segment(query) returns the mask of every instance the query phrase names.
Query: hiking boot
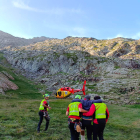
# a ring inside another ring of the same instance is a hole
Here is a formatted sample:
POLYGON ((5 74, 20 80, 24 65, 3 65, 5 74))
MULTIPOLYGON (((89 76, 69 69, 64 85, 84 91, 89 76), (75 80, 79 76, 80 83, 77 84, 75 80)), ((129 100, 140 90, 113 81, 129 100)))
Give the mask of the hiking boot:
POLYGON ((47 131, 48 127, 47 125, 44 130, 45 131, 47 131))
POLYGON ((37 127, 37 133, 40 133, 40 127, 37 127))

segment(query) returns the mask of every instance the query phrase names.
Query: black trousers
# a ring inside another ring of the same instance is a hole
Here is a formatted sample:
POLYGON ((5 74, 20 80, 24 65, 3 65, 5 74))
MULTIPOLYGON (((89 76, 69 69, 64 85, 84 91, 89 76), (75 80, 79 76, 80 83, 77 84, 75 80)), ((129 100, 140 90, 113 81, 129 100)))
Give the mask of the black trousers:
POLYGON ((78 122, 80 121, 76 119, 74 122, 69 121, 71 120, 70 119, 69 117, 68 122, 71 136, 71 140, 79 140, 79 134, 81 133, 79 133, 75 130, 74 126, 76 122, 78 122))
POLYGON ((97 137, 99 137, 99 140, 104 140, 103 137, 103 133, 106 123, 101 123, 97 124, 93 123, 93 140, 97 140, 97 137))
POLYGON ((87 138, 88 140, 92 140, 92 127, 91 122, 93 121, 89 120, 86 120, 82 119, 82 128, 84 131, 86 127, 87 133, 87 138))
POLYGON ((44 117, 46 121, 45 132, 48 128, 49 124, 49 120, 45 117, 43 115, 45 114, 41 111, 39 111, 39 113, 40 119, 38 124, 37 131, 40 131, 40 127, 43 120, 44 117))

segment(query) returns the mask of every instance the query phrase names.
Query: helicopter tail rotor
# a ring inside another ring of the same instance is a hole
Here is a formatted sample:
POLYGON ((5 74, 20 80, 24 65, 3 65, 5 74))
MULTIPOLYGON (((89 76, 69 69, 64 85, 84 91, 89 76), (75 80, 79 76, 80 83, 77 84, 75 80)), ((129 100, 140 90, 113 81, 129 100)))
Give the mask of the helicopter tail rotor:
POLYGON ((82 90, 84 95, 85 95, 85 89, 86 81, 85 79, 82 90))

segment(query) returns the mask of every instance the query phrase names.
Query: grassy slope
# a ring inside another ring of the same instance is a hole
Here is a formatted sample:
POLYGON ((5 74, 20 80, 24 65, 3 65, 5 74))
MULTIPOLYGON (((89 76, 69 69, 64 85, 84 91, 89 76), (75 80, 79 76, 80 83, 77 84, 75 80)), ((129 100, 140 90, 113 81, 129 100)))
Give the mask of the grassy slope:
MULTIPOLYGON (((38 112, 39 104, 42 99, 42 95, 38 93, 38 91, 32 82, 19 75, 19 76, 12 73, 11 68, 7 69, 0 65, 0 71, 4 70, 11 74, 15 79, 13 82, 19 86, 19 89, 15 91, 11 90, 7 91, 5 96, 0 95, 0 140, 70 140, 70 135, 67 123, 67 117, 65 116, 65 112, 68 105, 71 101, 70 99, 50 99, 50 106, 53 108, 49 112, 51 119, 48 131, 44 133, 43 129, 45 128, 45 122, 42 123, 41 128, 41 134, 36 133, 36 130, 39 119, 38 112)), ((139 140, 140 136, 140 105, 123 106, 111 105, 107 104, 110 112, 110 117, 106 127, 104 136, 106 140, 139 140)))
POLYGON ((0 71, 5 71, 10 74, 10 75, 14 77, 14 80, 10 80, 13 82, 17 85, 18 85, 19 89, 15 91, 13 90, 11 90, 7 91, 5 96, 0 95, 0 98, 3 99, 10 99, 10 98, 14 99, 18 98, 17 99, 21 98, 22 100, 22 98, 29 99, 35 99, 41 97, 41 94, 39 94, 37 88, 39 88, 42 86, 33 85, 35 84, 31 81, 20 75, 13 73, 14 69, 9 65, 5 58, 4 58, 2 53, 0 53, 0 71), (5 68, 3 65, 3 64, 6 66, 5 68))
MULTIPOLYGON (((65 99, 66 100, 52 99, 50 101, 50 106, 53 108, 49 111, 51 119, 48 131, 46 132, 43 131, 45 127, 45 122, 44 120, 41 126, 41 132, 40 134, 36 133, 36 130, 39 119, 38 113, 38 109, 40 102, 41 99, 26 99, 24 100, 6 99, 0 101, 1 106, 0 107, 0 121, 1 119, 0 128, 0 139, 9 140, 13 139, 14 140, 18 139, 25 140, 30 140, 28 139, 37 140, 66 140, 70 139, 70 135, 69 130, 67 126, 67 117, 65 116, 65 112, 67 107, 71 100, 65 99)), ((105 135, 105 139, 110 140, 138 140, 140 136, 140 132, 139 134, 140 128, 140 110, 136 107, 140 107, 140 106, 134 107, 136 106, 126 107, 119 106, 113 105, 108 105, 108 106, 110 113, 110 117, 106 127, 104 137, 105 135)))

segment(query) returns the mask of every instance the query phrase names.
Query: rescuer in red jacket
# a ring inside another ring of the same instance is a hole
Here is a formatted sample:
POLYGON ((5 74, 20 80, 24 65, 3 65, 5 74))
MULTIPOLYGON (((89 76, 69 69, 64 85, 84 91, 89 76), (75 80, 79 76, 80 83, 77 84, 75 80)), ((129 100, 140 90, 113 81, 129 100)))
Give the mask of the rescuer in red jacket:
POLYGON ((81 96, 80 95, 76 95, 74 100, 72 100, 72 101, 68 106, 66 113, 66 116, 68 116, 68 122, 71 136, 71 140, 79 140, 79 135, 81 131, 80 122, 80 117, 81 119, 80 112, 87 112, 87 111, 82 109, 81 98, 81 96), (77 129, 78 127, 78 131, 77 129))
MULTIPOLYGON (((103 133, 104 129, 109 117, 109 112, 107 107, 105 103, 93 103, 90 108, 90 109, 87 113, 83 113, 84 116, 93 116, 93 125, 92 129, 93 133, 93 140, 97 140, 97 135, 99 138, 99 140, 104 140, 103 137, 103 133)), ((96 96, 95 95, 94 100, 96 100, 100 99, 100 96, 96 96)))

